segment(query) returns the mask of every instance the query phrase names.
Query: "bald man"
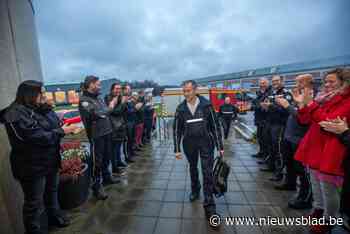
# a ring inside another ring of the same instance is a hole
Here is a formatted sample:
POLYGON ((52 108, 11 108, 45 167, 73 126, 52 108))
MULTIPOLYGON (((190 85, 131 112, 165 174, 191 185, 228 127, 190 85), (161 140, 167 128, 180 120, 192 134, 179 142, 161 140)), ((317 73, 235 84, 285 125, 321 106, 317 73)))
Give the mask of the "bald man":
POLYGON ((253 154, 252 157, 261 158, 266 158, 268 155, 268 144, 268 139, 266 126, 267 116, 267 111, 262 108, 261 104, 270 94, 271 96, 271 88, 270 88, 268 79, 264 78, 260 78, 259 81, 259 89, 256 93, 256 99, 253 100, 252 105, 252 109, 254 112, 254 122, 257 128, 257 139, 259 147, 259 151, 257 154, 253 154))

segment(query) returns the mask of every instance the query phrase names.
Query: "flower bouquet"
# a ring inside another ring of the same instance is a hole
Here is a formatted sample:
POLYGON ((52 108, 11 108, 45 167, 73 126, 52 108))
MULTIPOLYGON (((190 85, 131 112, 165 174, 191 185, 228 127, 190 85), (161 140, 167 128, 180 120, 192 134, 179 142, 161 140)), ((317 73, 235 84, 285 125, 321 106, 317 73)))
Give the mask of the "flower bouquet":
POLYGON ((78 207, 86 201, 88 197, 89 192, 90 180, 90 175, 86 161, 88 156, 88 153, 84 147, 78 142, 73 142, 71 143, 65 143, 61 145, 61 158, 60 181, 58 195, 58 197, 60 204, 63 209, 70 209, 78 207))

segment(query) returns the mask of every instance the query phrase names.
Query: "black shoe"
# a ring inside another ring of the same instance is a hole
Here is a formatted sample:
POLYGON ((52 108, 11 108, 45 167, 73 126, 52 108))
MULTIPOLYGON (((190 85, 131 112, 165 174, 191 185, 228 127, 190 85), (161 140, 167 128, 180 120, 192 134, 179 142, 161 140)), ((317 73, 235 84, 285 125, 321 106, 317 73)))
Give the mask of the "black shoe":
POLYGON ((136 162, 132 159, 127 158, 125 161, 129 164, 132 163, 136 162))
POLYGON ((343 229, 350 233, 350 220, 349 219, 345 217, 344 219, 343 217, 344 222, 342 227, 345 228, 343 229))
POLYGON ((142 150, 141 147, 135 147, 134 151, 138 152, 142 150))
POLYGON ((265 172, 271 172, 275 171, 271 168, 267 167, 264 167, 260 168, 260 171, 265 172))
POLYGON ((189 198, 190 202, 193 202, 199 199, 200 197, 200 192, 199 191, 197 192, 191 192, 189 198))
POLYGON ((294 183, 294 185, 286 183, 282 183, 284 184, 277 185, 273 187, 278 190, 289 191, 294 191, 296 190, 296 186, 294 183))
POLYGON ((262 165, 268 163, 264 160, 259 160, 261 161, 257 161, 257 164, 262 165))
POLYGON ((281 181, 283 178, 283 176, 281 175, 275 175, 270 178, 269 179, 270 181, 277 182, 281 181))
POLYGON ((256 154, 252 154, 251 157, 256 158, 261 158, 262 157, 261 154, 257 153, 256 154))
POLYGON ((308 201, 306 201, 301 199, 295 198, 297 199, 291 199, 288 203, 288 207, 293 209, 300 210, 304 209, 308 209, 312 208, 312 203, 311 199, 308 201))
POLYGON ((312 208, 312 203, 313 199, 312 196, 312 192, 309 190, 312 188, 308 189, 304 189, 301 187, 297 196, 289 200, 288 205, 288 207, 299 210, 302 209, 308 209, 312 208))
POLYGON ((117 178, 110 176, 112 177, 103 180, 103 186, 106 186, 120 183, 121 181, 119 179, 115 179, 117 178))
POLYGON ((205 213, 209 226, 214 229, 219 229, 221 225, 221 218, 220 214, 219 214, 214 210, 216 209, 205 209, 205 213))
POLYGON ((103 187, 102 186, 98 189, 93 191, 93 194, 97 200, 105 200, 109 197, 108 196, 105 192, 103 187))
POLYGON ((112 171, 112 175, 115 176, 122 176, 126 175, 126 170, 125 169, 117 168, 113 168, 112 171))
POLYGON ((63 228, 69 226, 70 224, 70 223, 69 219, 62 214, 58 214, 53 216, 48 216, 48 223, 49 227, 63 228))
POLYGON ((129 166, 125 163, 123 162, 118 162, 117 165, 117 167, 121 168, 125 168, 129 166))

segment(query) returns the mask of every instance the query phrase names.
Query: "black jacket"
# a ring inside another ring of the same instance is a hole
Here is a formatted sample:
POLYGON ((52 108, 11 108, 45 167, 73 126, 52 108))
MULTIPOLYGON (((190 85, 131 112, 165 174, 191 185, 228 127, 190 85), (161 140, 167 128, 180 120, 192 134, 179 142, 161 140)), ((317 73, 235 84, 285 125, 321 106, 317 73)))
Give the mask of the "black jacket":
POLYGON ((57 170, 60 165, 60 156, 59 151, 61 138, 65 135, 63 130, 60 126, 60 122, 56 114, 52 111, 39 112, 31 108, 18 104, 14 103, 0 112, 0 122, 6 125, 5 126, 11 147, 10 160, 13 174, 16 179, 29 179, 40 176, 44 176, 52 170, 57 170))
POLYGON ((144 123, 144 117, 145 119, 144 112, 144 107, 145 109, 144 104, 141 108, 136 111, 137 118, 136 123, 136 124, 140 124, 144 123))
POLYGON ((264 92, 263 92, 259 90, 256 93, 256 97, 252 102, 252 107, 251 107, 254 112, 254 122, 256 125, 261 123, 267 120, 267 112, 261 108, 261 107, 260 103, 262 102, 271 95, 271 89, 270 87, 264 92))
POLYGON ((238 109, 234 105, 228 104, 222 104, 219 109, 219 113, 218 113, 220 118, 229 120, 238 118, 237 117, 238 109))
POLYGON ((183 101, 177 108, 175 115, 174 124, 173 126, 174 152, 181 152, 180 148, 180 144, 182 139, 189 139, 193 142, 197 141, 209 146, 214 144, 209 144, 213 142, 218 150, 223 150, 223 146, 221 130, 217 116, 211 104, 208 100, 203 97, 198 95, 200 102, 194 115, 190 111, 187 106, 186 100, 183 101))
POLYGON ((112 133, 112 127, 110 117, 111 110, 107 107, 103 100, 99 99, 97 94, 92 94, 86 91, 84 91, 80 99, 79 105, 79 109, 83 124, 86 130, 87 135, 90 141, 97 138, 107 135, 112 133))
POLYGON ((153 121, 153 116, 155 111, 154 106, 150 103, 146 103, 144 107, 144 117, 145 121, 148 120, 148 121, 151 120, 153 121))
POLYGON ((267 111, 267 120, 270 124, 275 125, 280 125, 285 126, 288 118, 289 114, 288 110, 287 110, 276 103, 275 103, 274 99, 278 96, 282 96, 288 100, 290 103, 293 99, 291 93, 288 91, 283 87, 281 87, 281 88, 277 90, 273 90, 268 98, 269 98, 271 103, 272 103, 269 107, 267 111))
MULTIPOLYGON (((121 103, 121 96, 118 102, 114 108, 110 113, 110 117, 113 131, 112 135, 112 139, 118 141, 122 141, 126 140, 127 136, 127 105, 121 103)), ((105 98, 105 102, 108 106, 114 97, 111 95, 107 95, 105 98)))
POLYGON ((135 125, 137 121, 137 111, 135 107, 135 103, 131 101, 130 100, 127 104, 127 121, 129 125, 135 125))

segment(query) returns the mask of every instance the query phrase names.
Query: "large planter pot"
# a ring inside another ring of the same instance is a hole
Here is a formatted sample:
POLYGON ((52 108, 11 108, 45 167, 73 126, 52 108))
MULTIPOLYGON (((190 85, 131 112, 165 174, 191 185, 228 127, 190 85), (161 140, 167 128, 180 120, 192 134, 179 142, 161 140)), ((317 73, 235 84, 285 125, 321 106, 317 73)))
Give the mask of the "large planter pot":
POLYGON ((73 179, 74 178, 67 179, 63 181, 61 179, 60 182, 58 192, 58 198, 60 205, 62 209, 72 209, 78 207, 84 203, 87 199, 89 194, 90 178, 89 168, 88 164, 84 163, 82 167, 82 169, 81 173, 78 177, 73 179))

